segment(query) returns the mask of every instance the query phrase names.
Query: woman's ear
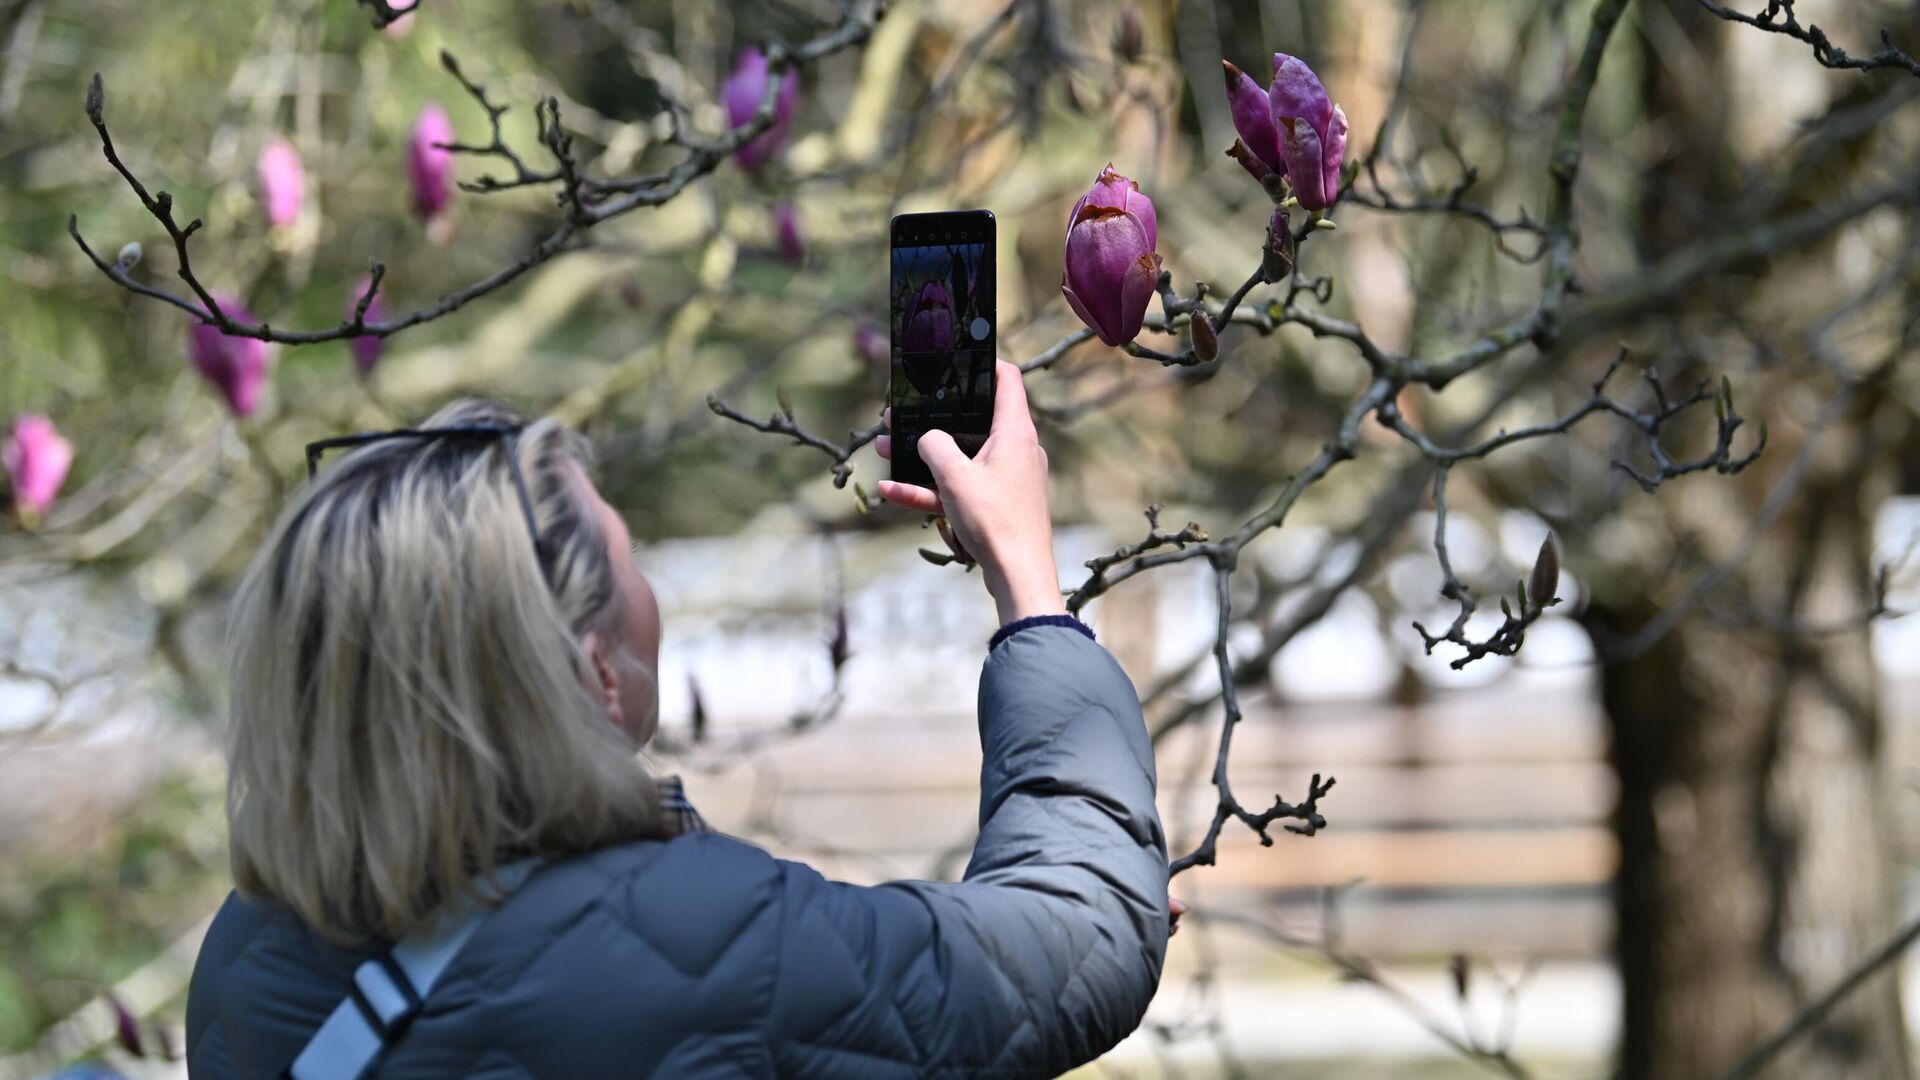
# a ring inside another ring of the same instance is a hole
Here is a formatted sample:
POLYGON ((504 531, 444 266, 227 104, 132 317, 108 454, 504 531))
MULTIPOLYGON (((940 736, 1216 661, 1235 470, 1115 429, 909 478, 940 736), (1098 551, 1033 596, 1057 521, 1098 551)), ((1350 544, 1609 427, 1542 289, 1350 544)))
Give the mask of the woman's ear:
POLYGON ((587 656, 592 668, 594 681, 592 687, 596 692, 607 715, 608 720, 616 727, 624 730, 624 712, 621 702, 618 677, 598 631, 589 631, 580 638, 581 647, 587 656))

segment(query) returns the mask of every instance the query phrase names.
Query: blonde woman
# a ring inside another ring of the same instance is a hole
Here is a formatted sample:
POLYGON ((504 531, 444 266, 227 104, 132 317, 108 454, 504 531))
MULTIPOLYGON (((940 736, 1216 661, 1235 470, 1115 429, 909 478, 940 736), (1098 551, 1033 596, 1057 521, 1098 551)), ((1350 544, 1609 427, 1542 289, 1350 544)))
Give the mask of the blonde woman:
POLYGON ((978 844, 961 883, 844 884, 703 828, 678 793, 651 779, 636 754, 655 730, 659 614, 620 517, 593 489, 583 440, 548 419, 531 423, 482 402, 451 405, 417 431, 347 439, 278 521, 234 600, 229 815, 236 893, 217 916, 199 957, 188 1001, 189 1068, 193 1077, 859 1077, 1052 1075, 1101 1054, 1135 1027, 1156 987, 1169 929, 1166 847, 1154 804, 1154 765, 1133 685, 1087 630, 1063 612, 1052 555, 1045 468, 1017 368, 1001 363, 993 435, 973 460, 939 432, 921 440, 940 492, 883 482, 884 496, 916 510, 943 510, 979 563, 1003 625, 989 646, 979 690, 982 778, 978 844))

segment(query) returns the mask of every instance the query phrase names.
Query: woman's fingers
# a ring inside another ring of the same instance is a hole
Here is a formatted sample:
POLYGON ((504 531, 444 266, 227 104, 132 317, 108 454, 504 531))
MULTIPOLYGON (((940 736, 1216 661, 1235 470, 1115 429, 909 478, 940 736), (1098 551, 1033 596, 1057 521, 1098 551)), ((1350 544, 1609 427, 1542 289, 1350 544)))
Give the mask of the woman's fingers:
POLYGON ((1026 434, 1034 430, 1021 370, 1018 366, 1000 359, 996 367, 995 404, 991 430, 996 434, 1003 432, 1026 434))
POLYGON ((925 487, 888 480, 881 480, 878 484, 878 492, 883 499, 910 510, 932 514, 945 514, 939 497, 935 492, 925 487))
POLYGON ((892 435, 879 435, 874 441, 877 455, 884 460, 891 460, 891 451, 892 435))

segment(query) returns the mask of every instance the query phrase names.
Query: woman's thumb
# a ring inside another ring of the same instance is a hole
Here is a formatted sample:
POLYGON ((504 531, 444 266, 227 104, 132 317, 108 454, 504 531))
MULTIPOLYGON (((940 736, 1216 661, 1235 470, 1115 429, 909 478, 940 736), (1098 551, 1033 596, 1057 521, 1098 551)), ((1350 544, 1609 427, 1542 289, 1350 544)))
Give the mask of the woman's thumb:
POLYGON ((948 473, 968 460, 948 432, 938 429, 931 429, 921 436, 918 442, 918 451, 922 460, 927 466, 937 485, 944 485, 948 473))

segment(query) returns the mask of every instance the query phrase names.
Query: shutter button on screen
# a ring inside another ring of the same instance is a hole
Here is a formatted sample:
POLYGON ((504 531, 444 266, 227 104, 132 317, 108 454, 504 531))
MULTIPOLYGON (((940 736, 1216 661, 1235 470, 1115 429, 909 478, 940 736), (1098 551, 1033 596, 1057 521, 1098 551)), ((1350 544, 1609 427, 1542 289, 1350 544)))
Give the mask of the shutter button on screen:
POLYGON ((983 317, 976 316, 972 321, 969 328, 972 338, 977 341, 984 341, 991 329, 989 322, 983 317))

